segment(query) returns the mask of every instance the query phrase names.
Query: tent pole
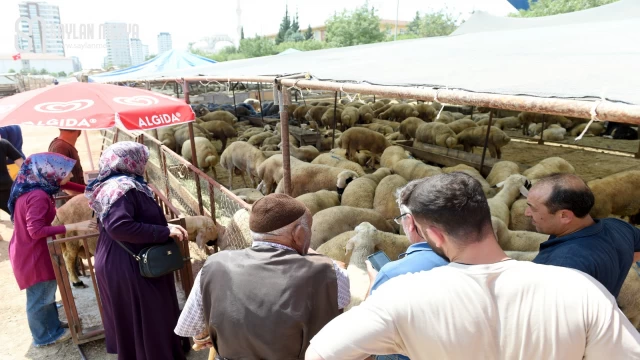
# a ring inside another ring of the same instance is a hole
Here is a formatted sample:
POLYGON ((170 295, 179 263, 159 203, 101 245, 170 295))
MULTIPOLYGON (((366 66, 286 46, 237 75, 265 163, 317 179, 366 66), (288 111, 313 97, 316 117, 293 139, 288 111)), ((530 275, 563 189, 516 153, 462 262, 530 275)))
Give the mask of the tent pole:
POLYGON ((471 112, 470 117, 472 121, 473 119, 473 114, 474 106, 471 106, 471 112))
POLYGON ((232 94, 233 96, 234 112, 237 119, 238 117, 237 109, 236 105, 235 88, 238 83, 237 83, 232 86, 232 94))
MULTIPOLYGON (((283 161, 283 177, 285 192, 286 195, 291 195, 291 173, 289 144, 289 115, 287 111, 281 111, 280 114, 282 151, 283 161)), ((277 84, 278 80, 275 80, 277 87, 279 91, 279 98, 281 109, 287 101, 286 97, 290 96, 288 91, 282 91, 281 86, 277 84)))
POLYGON ((334 97, 334 112, 333 127, 332 140, 331 149, 333 149, 335 145, 335 134, 336 128, 337 106, 337 102, 338 92, 335 92, 334 97))
POLYGON ((481 159, 479 172, 482 174, 488 143, 489 136, 493 118, 493 110, 490 110, 489 119, 488 123, 487 128, 484 146, 483 145, 483 150, 481 159))
MULTIPOLYGON (((194 121, 188 122, 188 128, 192 158, 191 163, 198 169, 198 163, 194 135, 193 125, 194 121)), ((199 211, 198 215, 203 215, 204 213, 202 197, 200 180, 198 174, 194 172, 193 174, 195 182, 197 194, 199 211)), ((185 102, 190 105, 189 96, 189 89, 188 82, 184 80, 183 85, 183 90, 185 102)))
POLYGON ((262 123, 264 126, 264 114, 262 109, 262 105, 261 88, 261 84, 262 83, 258 82, 258 99, 260 103, 260 114, 262 123))

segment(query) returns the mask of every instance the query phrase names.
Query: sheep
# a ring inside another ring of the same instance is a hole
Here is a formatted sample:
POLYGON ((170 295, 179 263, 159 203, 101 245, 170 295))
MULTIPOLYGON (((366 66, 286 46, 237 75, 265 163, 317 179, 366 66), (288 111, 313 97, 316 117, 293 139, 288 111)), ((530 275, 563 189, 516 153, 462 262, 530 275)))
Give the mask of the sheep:
MULTIPOLYGON (((486 138, 487 126, 480 126, 472 128, 468 128, 457 135, 457 139, 458 143, 462 144, 465 152, 472 152, 474 146, 484 146, 486 138)), ((498 128, 492 126, 490 130, 487 147, 490 153, 491 157, 499 159, 501 158, 501 148, 509 143, 511 139, 508 135, 498 128)))
POLYGON ((510 209, 514 202, 521 194, 521 188, 525 188, 527 190, 531 187, 531 183, 525 176, 518 174, 510 175, 502 184, 502 189, 493 197, 487 200, 491 211, 491 215, 496 217, 503 221, 506 226, 509 226, 510 216, 510 209))
POLYGON ((342 114, 342 110, 339 108, 333 109, 335 108, 328 108, 324 113, 321 118, 320 120, 323 125, 328 128, 332 128, 334 125, 337 126, 337 120, 334 119, 339 119, 340 119, 342 114), (334 114, 335 114, 335 118, 334 118, 334 114))
POLYGON ((525 212, 528 206, 526 198, 521 198, 516 200, 512 205, 510 211, 510 217, 509 228, 510 230, 525 231, 530 231, 535 232, 536 230, 535 226, 533 225, 530 217, 525 216, 525 212))
MULTIPOLYGON (((354 162, 358 164, 362 167, 365 167, 373 169, 376 162, 380 163, 379 162, 379 156, 374 155, 370 151, 366 150, 363 150, 356 152, 356 159, 354 162)), ((331 154, 334 154, 346 160, 346 150, 338 147, 330 151, 331 154)), ((350 169, 358 173, 359 169, 358 170, 350 169)), ((330 165, 329 163, 324 165, 330 165)))
POLYGON ((219 139, 222 143, 222 152, 226 148, 227 140, 239 136, 236 130, 232 126, 225 122, 217 120, 203 123, 200 126, 212 134, 214 138, 219 139))
MULTIPOLYGON (((533 137, 534 136, 539 135, 542 131, 542 123, 533 123, 529 125, 529 135, 533 137)), ((546 129, 555 128, 562 128, 560 125, 556 124, 549 124, 551 125, 547 125, 546 129)))
POLYGON ((463 164, 459 164, 452 167, 448 167, 442 168, 442 173, 448 173, 456 171, 463 172, 471 176, 480 183, 482 187, 486 197, 489 198, 493 197, 497 191, 487 182, 477 169, 467 165, 463 164))
POLYGON ((494 164, 489 174, 486 179, 490 186, 494 186, 499 183, 507 179, 511 175, 520 173, 520 169, 517 163, 509 161, 499 161, 494 164))
POLYGON ((323 190, 319 190, 319 191, 311 193, 304 194, 297 197, 296 199, 302 202, 309 210, 312 216, 321 211, 328 208, 333 207, 341 205, 340 204, 339 194, 335 191, 323 190))
POLYGON ((376 188, 375 192, 373 208, 382 215, 385 219, 392 219, 400 215, 400 211, 396 201, 395 195, 397 189, 406 185, 408 181, 399 175, 391 175, 382 179, 376 188))
POLYGON ((251 105, 255 111, 260 112, 261 110, 261 105, 259 100, 257 99, 252 99, 250 98, 245 100, 244 99, 243 103, 251 105))
POLYGON ((264 196, 259 190, 252 188, 239 188, 241 189, 231 190, 232 194, 233 193, 248 204, 252 204, 264 196))
POLYGON ((415 134, 415 142, 436 145, 449 148, 453 148, 458 144, 458 140, 454 131, 445 124, 436 122, 422 124, 418 127, 415 134))
POLYGON ((374 210, 370 209, 358 208, 340 205, 320 211, 313 216, 311 240, 311 248, 315 249, 335 236, 347 231, 354 230, 356 226, 364 222, 369 222, 379 230, 392 233, 395 233, 395 227, 380 214, 374 210))
MULTIPOLYGON (((398 259, 400 255, 406 252, 411 243, 405 235, 399 235, 376 230, 373 235, 379 239, 379 243, 375 247, 374 251, 384 251, 387 256, 393 261, 398 259)), ((343 262, 347 264, 350 262, 351 254, 346 252, 346 245, 349 239, 357 233, 353 230, 340 234, 329 240, 316 249, 317 252, 327 256, 334 260, 343 262)))
MULTIPOLYGON (((278 155, 275 155, 268 158, 258 165, 257 170, 258 177, 261 181, 259 189, 265 188, 263 192, 266 195, 270 194, 274 189, 274 184, 276 185, 283 179, 283 158, 282 153, 278 155)), ((304 162, 290 155, 290 168, 292 169, 304 162)))
POLYGON ((548 240, 549 235, 528 231, 513 231, 509 230, 506 224, 498 217, 492 216, 491 219, 494 232, 501 248, 506 251, 538 251, 540 244, 548 240))
POLYGON ((420 118, 414 117, 409 117, 401 122, 398 131, 408 139, 414 139, 417 129, 421 125, 427 123, 420 118))
POLYGON ((247 142, 249 144, 257 147, 261 146, 262 142, 268 138, 273 136, 273 132, 271 131, 266 131, 255 135, 251 136, 247 142))
POLYGON ((446 124, 455 132, 453 133, 458 134, 464 130, 471 127, 475 127, 479 126, 472 120, 462 119, 446 124))
MULTIPOLYGON (((184 127, 179 128, 175 131, 174 135, 175 143, 175 147, 173 150, 180 154, 184 143, 191 138, 188 131, 188 127, 184 126, 184 127)), ((210 140, 210 136, 207 131, 201 128, 196 124, 193 129, 194 138, 199 137, 204 137, 210 140)))
POLYGON ((322 124, 321 119, 323 115, 328 108, 327 106, 315 106, 310 108, 307 112, 304 117, 307 121, 314 121, 318 124, 322 124))
POLYGON ((346 107, 351 107, 358 108, 364 105, 365 105, 365 103, 361 101, 354 101, 352 102, 347 102, 346 104, 342 104, 346 107))
POLYGON ((537 164, 523 172, 523 175, 530 180, 536 180, 545 177, 554 173, 562 173, 575 174, 575 170, 573 166, 568 162, 566 160, 559 157, 551 157, 542 160, 537 164))
POLYGON ((422 161, 414 159, 405 159, 399 161, 394 165, 392 169, 394 173, 400 175, 408 181, 410 181, 426 177, 437 175, 442 173, 442 170, 440 168, 424 164, 422 161))
POLYGON ((270 131, 270 126, 267 125, 263 128, 259 128, 253 127, 248 129, 241 134, 238 138, 239 141, 245 141, 249 140, 252 136, 259 134, 260 134, 265 131, 270 131))
POLYGON ((592 180, 587 183, 594 195, 595 199, 594 205, 590 212, 591 217, 602 218, 614 214, 620 216, 629 216, 637 214, 640 209, 640 170, 629 170, 607 176, 606 178, 592 180))
POLYGON ((294 110, 293 114, 293 118, 299 121, 305 120, 305 116, 308 111, 312 108, 312 106, 306 105, 301 105, 303 106, 299 106, 294 110))
MULTIPOLYGON (((198 167, 203 170, 211 169, 216 179, 218 178, 215 168, 220 159, 216 150, 209 140, 197 136, 194 140, 196 151, 198 167)), ((192 163, 193 161, 191 145, 191 141, 187 140, 183 145, 181 150, 181 154, 184 159, 192 163)))
POLYGON ((391 128, 392 128, 393 132, 395 132, 399 131, 400 123, 398 122, 391 121, 378 119, 374 119, 373 122, 373 123, 377 123, 381 125, 387 126, 391 128))
POLYGON ((188 240, 196 243, 199 249, 204 250, 207 255, 211 254, 207 246, 213 246, 218 238, 218 229, 213 219, 207 216, 187 216, 185 219, 185 230, 187 230, 188 236, 188 240))
MULTIPOLYGON (((584 136, 586 137, 593 136, 598 136, 602 134, 605 130, 603 124, 598 122, 593 122, 588 128, 588 129, 584 136)), ((587 123, 582 123, 575 126, 570 130, 569 135, 575 137, 581 134, 587 126, 587 123)))
POLYGON ((390 109, 393 105, 389 104, 387 104, 383 106, 376 109, 374 109, 374 118, 380 118, 380 114, 384 113, 385 112, 390 109))
POLYGON ((437 119, 435 119, 435 123, 436 122, 447 124, 452 122, 456 120, 456 118, 450 112, 446 111, 442 111, 437 119))
POLYGON ((538 252, 536 250, 535 252, 531 251, 505 251, 506 254, 509 258, 520 261, 531 261, 537 256, 538 252))
POLYGON ((226 250, 234 250, 243 249, 251 246, 253 240, 251 234, 249 227, 249 220, 250 214, 246 209, 242 208, 234 213, 228 224, 220 229, 219 230, 217 245, 221 251, 226 250))
POLYGON ((522 124, 523 131, 523 135, 529 135, 529 125, 533 123, 543 123, 543 119, 547 126, 554 124, 558 124, 565 128, 570 128, 572 124, 571 120, 568 119, 563 116, 553 115, 549 115, 527 112, 521 112, 518 116, 522 124))
MULTIPOLYGON (((565 128, 559 127, 561 128, 557 128, 553 127, 555 128, 549 128, 544 130, 542 136, 543 140, 554 141, 563 141, 567 131, 565 128)), ((539 135, 534 137, 534 139, 539 139, 540 137, 539 135)))
POLYGON ((383 135, 369 129, 358 127, 354 127, 345 131, 340 138, 341 142, 341 148, 347 150, 347 159, 351 160, 355 160, 355 153, 360 150, 367 150, 374 154, 382 154, 386 148, 392 145, 383 135))
POLYGON ((512 116, 510 117, 500 118, 496 120, 495 125, 497 127, 502 130, 513 129, 519 129, 522 125, 521 119, 516 116, 512 116))
POLYGON ((393 133, 394 131, 392 127, 382 124, 374 122, 370 124, 361 124, 356 126, 361 127, 369 129, 384 135, 388 135, 393 133))
POLYGON ((254 178, 258 177, 257 169, 261 163, 267 159, 264 153, 246 142, 234 142, 227 147, 220 157, 220 163, 222 167, 229 171, 229 189, 232 189, 233 177, 236 169, 238 170, 246 187, 247 185, 244 175, 248 174, 253 188, 256 188, 256 182, 254 178))
MULTIPOLYGON (((308 145, 306 146, 298 147, 291 145, 289 147, 290 155, 298 159, 306 162, 310 162, 319 156, 320 154, 319 150, 313 146, 308 145)), ((282 144, 277 145, 281 150, 282 144)))
POLYGON ((176 149, 176 142, 174 134, 175 129, 171 127, 164 127, 162 128, 158 128, 157 131, 157 137, 160 142, 161 142, 167 147, 171 149, 176 149))
POLYGON ((397 120, 401 121, 409 117, 418 117, 419 113, 414 107, 408 104, 398 104, 391 107, 385 111, 381 113, 378 117, 379 119, 388 120, 397 120))
POLYGON ((409 159, 413 158, 410 152, 405 150, 401 146, 394 145, 385 149, 381 156, 380 165, 387 168, 393 168, 396 163, 400 161, 405 159, 409 159))
POLYGON ((406 137, 399 132, 395 132, 385 136, 388 140, 393 141, 409 140, 406 137))
POLYGON ((358 108, 352 107, 346 107, 343 112, 342 110, 341 117, 341 122, 345 128, 349 128, 354 126, 355 124, 359 122, 360 117, 358 108))
POLYGON ((370 123, 373 121, 374 115, 374 111, 371 106, 367 105, 362 105, 358 110, 359 118, 359 122, 365 124, 370 123))
POLYGON ((376 111, 386 106, 387 104, 379 100, 374 102, 370 105, 373 110, 376 111))
MULTIPOLYGON (((290 196, 295 197, 308 193, 318 191, 323 189, 332 190, 336 189, 340 195, 344 189, 352 180, 357 178, 358 176, 355 172, 351 171, 319 164, 303 164, 291 169, 291 192, 290 196)), ((278 183, 275 193, 284 193, 284 179, 278 183)))
POLYGON ((387 176, 391 175, 391 169, 381 167, 373 173, 365 175, 351 182, 345 189, 342 195, 341 201, 341 205, 345 206, 370 209, 373 209, 375 197, 375 190, 381 180, 387 176))
POLYGON ((232 125, 238 121, 236 117, 231 113, 227 111, 223 110, 216 110, 218 111, 211 112, 205 115, 200 117, 200 119, 206 122, 216 120, 223 121, 231 125, 232 125))
POLYGON ((415 109, 419 112, 417 117, 426 122, 432 122, 435 118, 437 116, 437 112, 435 108, 432 106, 427 104, 421 103, 423 104, 419 104, 415 105, 415 109))
POLYGON ((361 165, 355 162, 348 160, 344 157, 333 153, 326 153, 318 156, 310 162, 313 164, 321 164, 353 171, 360 176, 365 175, 365 172, 361 165))

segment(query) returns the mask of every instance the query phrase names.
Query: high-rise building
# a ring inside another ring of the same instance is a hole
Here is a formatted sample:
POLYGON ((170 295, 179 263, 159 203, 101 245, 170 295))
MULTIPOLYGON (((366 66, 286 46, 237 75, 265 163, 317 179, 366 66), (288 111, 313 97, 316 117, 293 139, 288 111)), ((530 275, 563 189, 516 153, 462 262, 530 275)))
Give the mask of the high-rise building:
POLYGON ((142 45, 143 51, 142 49, 143 53, 143 58, 146 60, 149 55, 149 47, 150 46, 142 44, 144 45, 142 45))
POLYGON ((104 35, 107 51, 107 64, 120 67, 132 65, 131 59, 131 55, 129 39, 129 35, 126 23, 109 22, 104 24, 104 35))
POLYGON ((55 5, 51 5, 44 2, 31 2, 27 1, 19 4, 19 11, 20 17, 29 18, 30 21, 20 20, 20 28, 23 36, 17 38, 17 44, 19 48, 26 52, 58 54, 56 55, 65 56, 64 44, 61 29, 61 25, 59 7, 55 5), (26 38, 27 36, 31 38, 31 46, 26 38))
POLYGON ((131 57, 131 65, 137 65, 143 62, 144 62, 145 59, 143 47, 144 47, 140 39, 135 38, 130 39, 131 57))
POLYGON ((172 42, 170 33, 164 32, 160 33, 159 33, 157 38, 158 40, 158 55, 163 53, 172 49, 172 42))
POLYGON ((73 66, 74 72, 77 72, 82 70, 82 66, 80 60, 77 56, 71 56, 71 58, 73 61, 73 66))

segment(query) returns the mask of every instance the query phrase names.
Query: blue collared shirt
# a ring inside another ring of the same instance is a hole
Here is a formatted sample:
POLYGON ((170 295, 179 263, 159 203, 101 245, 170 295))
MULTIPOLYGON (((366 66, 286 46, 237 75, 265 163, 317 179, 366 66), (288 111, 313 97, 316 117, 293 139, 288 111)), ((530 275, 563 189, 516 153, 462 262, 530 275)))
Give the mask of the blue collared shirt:
POLYGON ((633 262, 634 252, 640 251, 640 230, 628 223, 615 218, 596 219, 595 224, 565 236, 561 237, 550 236, 548 240, 541 244, 539 254, 533 259, 534 263, 572 268, 588 274, 600 282, 614 297, 618 296, 623 283, 633 262))

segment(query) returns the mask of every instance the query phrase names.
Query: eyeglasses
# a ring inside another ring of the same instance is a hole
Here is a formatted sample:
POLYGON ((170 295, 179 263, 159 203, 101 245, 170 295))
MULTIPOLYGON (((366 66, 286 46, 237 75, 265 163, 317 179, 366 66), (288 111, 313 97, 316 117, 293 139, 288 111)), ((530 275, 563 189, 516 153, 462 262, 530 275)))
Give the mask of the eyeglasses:
POLYGON ((402 217, 407 216, 405 215, 409 215, 409 213, 405 213, 401 214, 393 219, 396 224, 401 225, 402 225, 401 222, 402 217))

